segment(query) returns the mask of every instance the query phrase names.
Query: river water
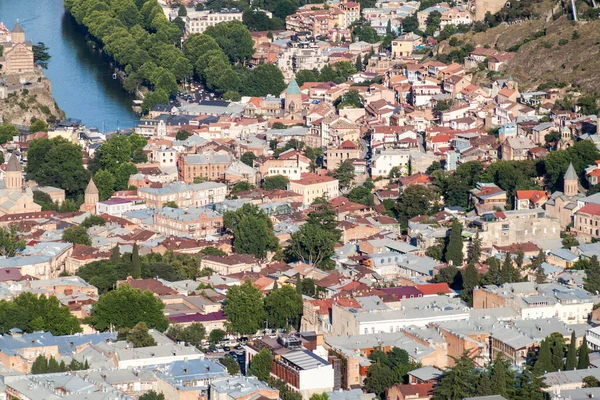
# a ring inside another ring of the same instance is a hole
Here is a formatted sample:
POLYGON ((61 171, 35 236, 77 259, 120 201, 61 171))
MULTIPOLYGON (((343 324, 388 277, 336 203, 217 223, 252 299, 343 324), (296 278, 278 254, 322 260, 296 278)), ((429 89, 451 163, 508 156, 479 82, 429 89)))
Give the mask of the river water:
POLYGON ((0 19, 11 31, 18 18, 25 32, 26 38, 34 43, 45 42, 51 56, 48 69, 43 72, 51 79, 53 95, 59 107, 65 111, 67 117, 79 119, 88 127, 96 127, 107 132, 136 126, 138 118, 131 108, 133 97, 121 88, 120 81, 112 79, 112 70, 107 59, 91 48, 87 43, 85 36, 71 17, 65 13, 62 0, 0 0, 0 19))

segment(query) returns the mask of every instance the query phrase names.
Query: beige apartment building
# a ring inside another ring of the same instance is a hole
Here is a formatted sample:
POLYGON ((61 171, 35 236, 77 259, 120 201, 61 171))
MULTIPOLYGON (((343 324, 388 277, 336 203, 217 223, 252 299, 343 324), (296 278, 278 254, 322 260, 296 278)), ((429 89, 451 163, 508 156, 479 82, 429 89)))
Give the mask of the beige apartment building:
POLYGON ((333 170, 337 168, 343 161, 349 160, 356 159, 360 157, 360 150, 356 144, 351 141, 345 141, 338 147, 332 148, 328 148, 325 153, 324 161, 325 167, 329 170, 333 170))
POLYGON ((224 151, 214 151, 210 150, 202 154, 198 154, 186 156, 179 158, 178 163, 179 179, 187 183, 192 183, 197 176, 208 180, 213 180, 224 179, 225 172, 233 162, 231 155, 224 151))
POLYGON ((212 11, 188 11, 188 14, 185 18, 185 29, 188 34, 199 33, 203 33, 208 27, 216 25, 220 23, 234 21, 242 21, 242 11, 235 9, 230 10, 212 11))
POLYGON ((159 210, 154 214, 154 223, 153 230, 166 235, 173 235, 177 236, 184 235, 190 235, 195 238, 204 238, 208 236, 217 235, 223 227, 223 220, 222 216, 209 209, 196 207, 191 207, 187 210, 166 207, 159 210))
POLYGON ((162 188, 153 188, 147 187, 138 189, 138 196, 144 200, 148 208, 160 209, 167 203, 172 201, 180 208, 199 207, 224 201, 227 193, 227 187, 224 183, 210 182, 205 182, 198 184, 186 184, 182 182, 176 182, 171 184, 163 186, 162 188))
POLYGON ((406 57, 411 55, 414 50, 416 46, 422 43, 422 38, 412 32, 401 36, 392 41, 392 58, 406 57))
POLYGON ((293 180, 288 183, 288 190, 303 195, 303 205, 309 205, 313 203, 316 198, 323 197, 327 199, 332 199, 339 196, 339 181, 329 176, 322 176, 312 173, 304 173, 299 180, 293 180))
POLYGON ((227 275, 251 271, 257 271, 261 268, 257 259, 250 255, 246 254, 234 254, 226 257, 214 256, 203 256, 201 262, 202 268, 209 268, 217 274, 223 275, 227 275))

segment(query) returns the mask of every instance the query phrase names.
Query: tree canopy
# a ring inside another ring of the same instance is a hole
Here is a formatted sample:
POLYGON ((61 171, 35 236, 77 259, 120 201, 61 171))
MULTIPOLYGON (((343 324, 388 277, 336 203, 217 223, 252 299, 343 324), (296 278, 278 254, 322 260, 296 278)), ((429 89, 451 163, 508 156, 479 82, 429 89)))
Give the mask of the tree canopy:
POLYGON ((53 296, 47 297, 43 294, 38 297, 34 293, 24 292, 17 296, 12 300, 0 300, 0 333, 6 333, 13 328, 17 328, 26 332, 43 331, 51 332, 54 335, 68 335, 77 333, 82 331, 81 327, 76 317, 70 313, 69 307, 61 305, 57 298, 53 296))
POLYGON ((28 160, 25 170, 29 179, 34 180, 41 186, 51 186, 60 188, 65 190, 67 196, 72 197, 82 195, 90 179, 90 172, 83 165, 83 157, 81 147, 62 138, 45 139, 36 139, 30 142, 27 156, 28 160))
POLYGON ((128 285, 124 284, 117 289, 106 293, 100 296, 97 303, 92 306, 92 314, 89 318, 90 324, 100 331, 105 331, 112 327, 116 329, 128 328, 132 328, 140 322, 144 322, 148 328, 154 328, 161 332, 167 328, 168 322, 162 311, 165 305, 149 291, 143 291, 132 288, 128 285))
POLYGON ((254 334, 263 327, 266 315, 264 309, 264 299, 261 291, 257 288, 248 280, 239 286, 233 286, 228 289, 225 301, 224 312, 227 319, 227 326, 229 331, 241 334, 254 334))
POLYGON ((251 254, 260 259, 266 258, 268 252, 275 251, 278 247, 278 240, 274 234, 272 222, 266 213, 253 204, 245 204, 236 211, 227 211, 223 218, 224 226, 232 232, 234 236, 234 248, 236 253, 247 254, 251 254))

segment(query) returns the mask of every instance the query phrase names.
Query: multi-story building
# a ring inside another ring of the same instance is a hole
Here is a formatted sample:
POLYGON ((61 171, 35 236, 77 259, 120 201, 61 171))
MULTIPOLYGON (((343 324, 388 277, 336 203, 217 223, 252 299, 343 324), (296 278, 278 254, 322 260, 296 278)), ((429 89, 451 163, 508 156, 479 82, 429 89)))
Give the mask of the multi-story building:
POLYGON ((227 275, 245 272, 256 272, 261 269, 257 259, 250 255, 246 254, 235 254, 226 257, 216 256, 211 256, 207 255, 202 257, 202 268, 209 268, 217 274, 223 275, 227 275))
POLYGON ((600 229, 599 225, 600 217, 600 205, 596 204, 590 203, 576 211, 574 217, 574 230, 579 234, 585 237, 592 238, 596 238, 600 237, 600 229))
POLYGON ((295 391, 299 392, 305 399, 309 398, 312 394, 332 391, 334 387, 334 369, 332 364, 313 351, 306 348, 315 349, 322 346, 323 336, 313 334, 312 343, 308 342, 305 348, 306 339, 295 335, 275 339, 266 336, 246 346, 246 362, 250 362, 253 357, 262 349, 269 349, 275 356, 272 364, 271 375, 283 380, 295 391))
POLYGON ((288 43, 287 47, 282 50, 277 60, 277 65, 284 75, 290 78, 294 76, 297 71, 302 70, 320 70, 325 66, 328 61, 328 57, 324 54, 313 36, 299 35, 294 35, 288 43))
POLYGON ((156 211, 154 215, 154 221, 153 230, 168 235, 174 235, 178 236, 185 235, 189 235, 196 238, 204 238, 208 236, 217 235, 221 230, 223 223, 222 215, 216 213, 212 210, 200 207, 192 207, 184 209, 166 207, 156 211))
POLYGON ((400 36, 392 41, 392 57, 397 58, 410 56, 414 50, 416 46, 422 43, 422 38, 412 32, 407 34, 400 36))
POLYGON ((298 33, 309 32, 316 37, 329 35, 330 31, 336 28, 346 28, 360 18, 360 4, 357 2, 339 2, 326 8, 323 4, 308 4, 298 9, 296 13, 286 17, 286 29, 298 33))
POLYGON ((482 247, 490 247, 493 245, 506 246, 518 243, 523 243, 543 237, 545 239, 559 239, 561 230, 559 219, 547 217, 545 210, 538 208, 536 209, 530 209, 495 212, 493 211, 486 214, 484 219, 476 221, 475 224, 481 226, 481 230, 479 234, 482 241, 482 247))
POLYGON ((179 208, 198 207, 203 206, 224 201, 227 193, 227 187, 224 183, 210 182, 205 182, 198 184, 186 184, 182 182, 176 182, 160 188, 138 188, 138 196, 144 200, 148 208, 161 209, 167 202, 175 202, 179 208))
POLYGON ((361 153, 359 147, 354 143, 350 141, 345 141, 339 147, 329 148, 325 151, 324 164, 327 169, 332 170, 336 169, 341 163, 347 160, 358 159, 361 153))
POLYGON ((236 20, 238 21, 242 21, 242 11, 235 9, 223 9, 219 11, 188 11, 188 14, 185 18, 185 28, 187 34, 199 33, 203 33, 208 27, 216 25, 223 22, 228 22, 236 20))
POLYGON ((297 180, 301 179, 302 174, 309 172, 310 160, 305 156, 296 150, 292 149, 280 154, 279 158, 270 158, 266 160, 260 165, 259 169, 263 177, 275 176, 280 175, 287 177, 290 180, 297 180))
POLYGON ((233 158, 228 152, 222 151, 214 151, 210 150, 200 154, 191 155, 182 157, 178 159, 179 178, 187 183, 191 183, 198 177, 210 180, 215 180, 224 179, 225 172, 233 162, 233 158))
POLYGON ((339 196, 339 181, 329 176, 322 176, 312 173, 303 173, 300 179, 291 181, 288 184, 288 190, 303 195, 303 204, 308 205, 313 203, 315 199, 322 197, 328 199, 332 199, 339 196))
POLYGON ((373 158, 371 166, 371 177, 374 179, 378 177, 382 177, 387 178, 394 167, 398 167, 400 170, 400 174, 405 175, 408 173, 408 168, 410 160, 411 151, 399 149, 391 149, 389 150, 382 150, 373 158))
POLYGON ((550 318, 556 318, 567 324, 579 324, 586 323, 594 305, 594 300, 591 294, 582 289, 565 286, 553 283, 545 284, 537 284, 533 282, 520 282, 516 283, 507 283, 501 286, 489 285, 473 290, 473 307, 477 309, 488 309, 500 307, 509 307, 515 310, 523 320, 550 318))

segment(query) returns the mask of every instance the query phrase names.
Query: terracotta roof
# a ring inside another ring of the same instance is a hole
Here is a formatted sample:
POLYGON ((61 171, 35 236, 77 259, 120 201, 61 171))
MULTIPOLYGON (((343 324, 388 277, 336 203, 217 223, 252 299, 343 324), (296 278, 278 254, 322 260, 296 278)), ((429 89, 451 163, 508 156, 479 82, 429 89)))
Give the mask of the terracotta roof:
POLYGON ((447 283, 443 282, 445 283, 436 283, 420 285, 418 285, 414 286, 421 292, 425 295, 434 295, 440 293, 442 293, 447 294, 452 292, 447 283))
POLYGON ((586 205, 577 211, 577 213, 585 213, 593 215, 600 216, 600 205, 590 203, 586 205))

